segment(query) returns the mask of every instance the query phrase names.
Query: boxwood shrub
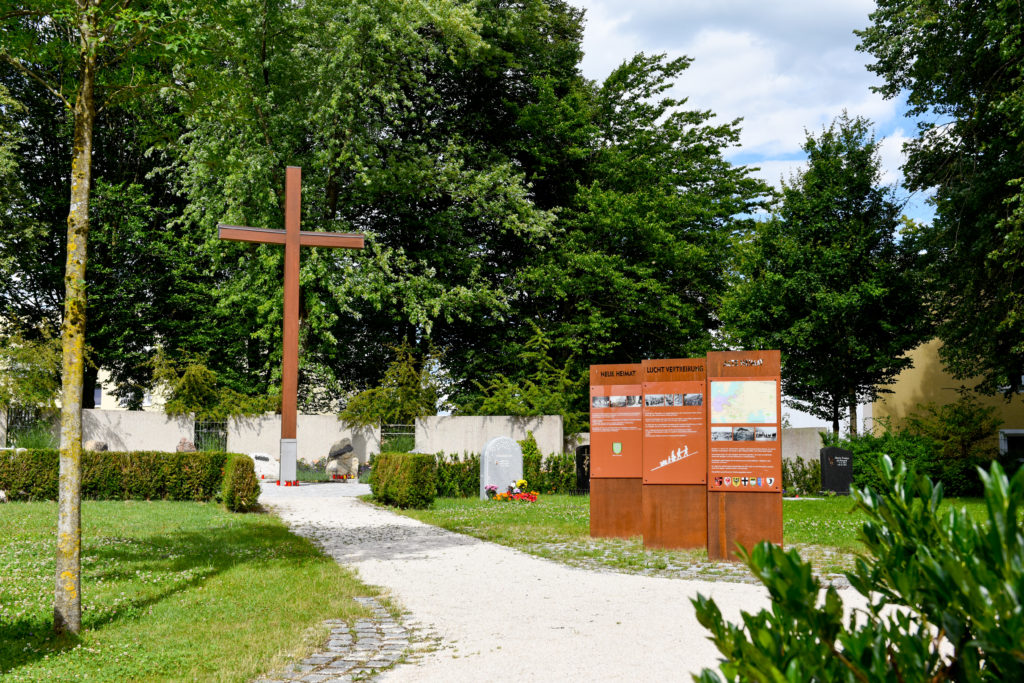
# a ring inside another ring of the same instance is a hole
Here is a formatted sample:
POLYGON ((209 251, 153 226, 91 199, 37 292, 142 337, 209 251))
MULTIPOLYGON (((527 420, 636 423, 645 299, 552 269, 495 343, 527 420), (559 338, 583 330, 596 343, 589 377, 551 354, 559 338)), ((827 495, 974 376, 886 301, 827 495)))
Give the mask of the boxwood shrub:
POLYGON ((383 503, 403 508, 427 508, 432 504, 437 494, 435 456, 430 454, 404 453, 382 453, 375 458, 371 480, 371 490, 375 499, 383 503))
POLYGON ((257 479, 253 460, 245 455, 232 454, 228 458, 224 471, 221 498, 228 510, 236 512, 248 512, 256 509, 260 490, 259 480, 257 479))
POLYGON ((480 477, 480 458, 477 454, 449 455, 439 453, 435 455, 436 467, 436 485, 438 497, 474 497, 479 495, 480 477))
MULTIPOLYGON (((148 451, 118 452, 102 452, 82 451, 82 498, 96 500, 155 499, 207 501, 217 498, 222 492, 226 465, 233 459, 252 462, 248 456, 218 452, 173 453, 148 451)), ((5 490, 10 500, 56 500, 58 496, 59 451, 55 449, 0 451, 0 490, 5 490)))

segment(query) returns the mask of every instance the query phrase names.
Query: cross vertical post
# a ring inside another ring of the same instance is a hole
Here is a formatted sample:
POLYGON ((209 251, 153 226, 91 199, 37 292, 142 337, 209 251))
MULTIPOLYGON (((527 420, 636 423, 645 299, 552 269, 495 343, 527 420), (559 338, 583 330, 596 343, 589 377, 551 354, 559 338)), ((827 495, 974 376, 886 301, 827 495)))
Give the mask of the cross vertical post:
POLYGON ((300 271, 300 247, 308 246, 361 249, 364 245, 364 235, 349 233, 306 232, 300 230, 301 214, 301 168, 289 166, 286 170, 285 197, 285 230, 255 228, 218 224, 219 237, 226 240, 284 245, 285 250, 283 309, 280 466, 278 484, 297 485, 296 471, 297 463, 297 396, 300 271))

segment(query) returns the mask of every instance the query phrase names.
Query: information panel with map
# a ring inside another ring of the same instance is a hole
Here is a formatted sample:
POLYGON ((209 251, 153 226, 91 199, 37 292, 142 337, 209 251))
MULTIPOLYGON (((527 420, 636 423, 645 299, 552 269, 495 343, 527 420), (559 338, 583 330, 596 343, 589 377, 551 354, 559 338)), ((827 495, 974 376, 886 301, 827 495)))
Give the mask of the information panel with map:
POLYGON ((781 445, 779 440, 780 384, 777 378, 731 378, 709 379, 709 458, 708 489, 714 491, 761 492, 781 492, 781 445))

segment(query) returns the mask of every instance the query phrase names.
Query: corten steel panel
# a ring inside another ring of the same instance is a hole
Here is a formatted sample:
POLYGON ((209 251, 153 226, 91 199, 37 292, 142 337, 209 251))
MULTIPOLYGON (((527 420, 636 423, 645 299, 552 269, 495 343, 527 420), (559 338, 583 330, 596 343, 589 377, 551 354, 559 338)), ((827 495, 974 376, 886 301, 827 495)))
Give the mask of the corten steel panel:
POLYGON ((642 478, 642 366, 638 364, 591 365, 590 375, 591 478, 642 478))
POLYGON ((783 540, 782 507, 782 493, 771 493, 718 492, 708 491, 708 534, 707 543, 709 560, 738 560, 736 553, 738 543, 750 550, 758 542, 765 540, 781 545, 783 540))
POLYGON ((705 484, 707 475, 706 376, 706 361, 702 359, 643 360, 644 377, 643 438, 643 478, 645 484, 705 484))
POLYGON ((617 537, 626 538, 642 535, 642 479, 637 478, 611 478, 591 479, 590 498, 590 536, 595 537, 617 537))
POLYGON ((738 559, 735 553, 738 542, 749 549, 762 539, 782 543, 781 444, 781 404, 780 353, 776 351, 753 351, 749 352, 714 352, 708 354, 708 519, 708 552, 711 559, 738 559), (724 382, 738 383, 730 386, 724 382))
POLYGON ((670 485, 644 484, 642 493, 643 511, 643 537, 645 547, 652 548, 680 549, 703 548, 707 545, 707 491, 705 485, 670 485))

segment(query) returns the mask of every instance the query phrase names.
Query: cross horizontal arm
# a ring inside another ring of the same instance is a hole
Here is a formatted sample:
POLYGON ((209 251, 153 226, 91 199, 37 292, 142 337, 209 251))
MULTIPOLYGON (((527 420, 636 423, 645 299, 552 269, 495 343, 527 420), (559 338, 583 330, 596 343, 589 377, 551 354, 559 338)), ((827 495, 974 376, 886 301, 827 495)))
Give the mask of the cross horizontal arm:
MULTIPOLYGON (((285 244, 286 230, 258 228, 218 224, 219 238, 223 240, 274 244, 285 244)), ((303 246, 362 249, 364 245, 364 235, 355 233, 340 233, 300 231, 299 236, 299 243, 303 246)))

